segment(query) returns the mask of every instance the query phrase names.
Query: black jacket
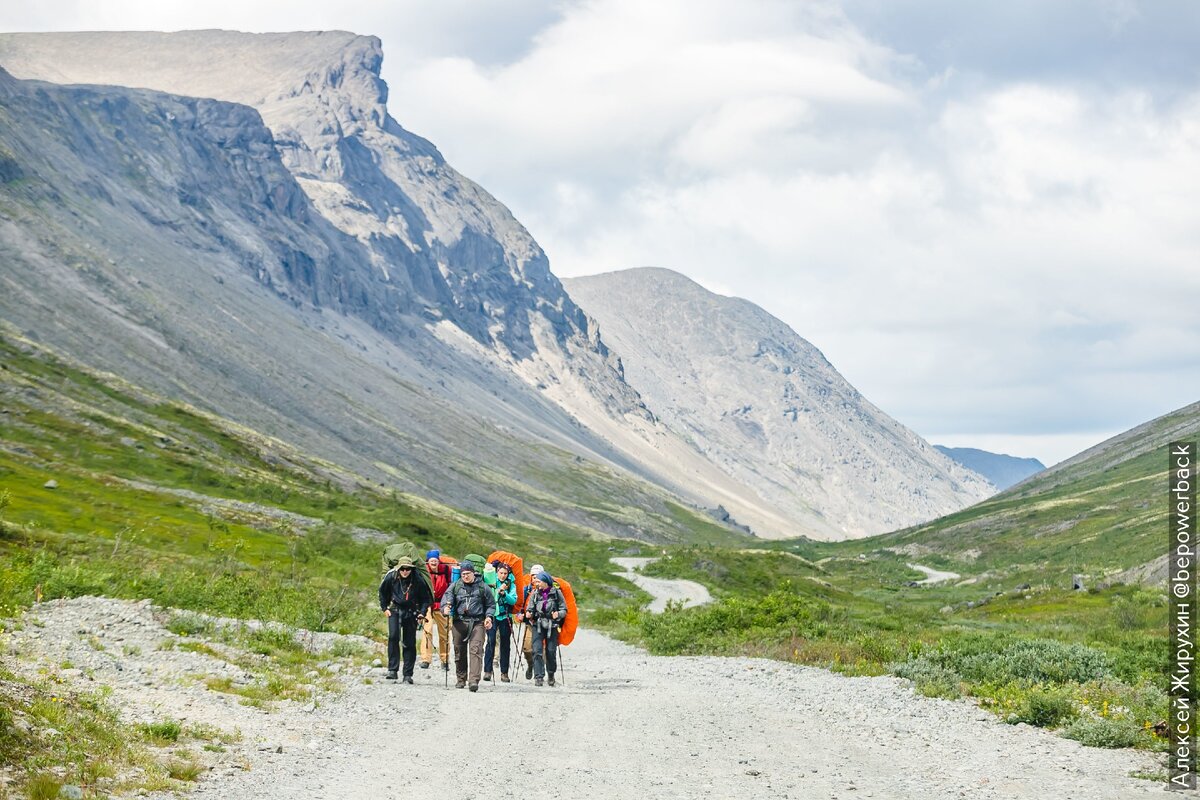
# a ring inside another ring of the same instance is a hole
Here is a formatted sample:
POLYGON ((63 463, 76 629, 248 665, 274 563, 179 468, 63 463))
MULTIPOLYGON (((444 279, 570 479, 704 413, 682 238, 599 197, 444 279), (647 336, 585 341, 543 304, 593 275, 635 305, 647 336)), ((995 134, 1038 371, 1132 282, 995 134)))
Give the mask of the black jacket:
POLYGON ((381 610, 393 607, 422 616, 426 613, 433 602, 432 594, 424 581, 413 572, 407 579, 401 577, 397 570, 391 570, 384 577, 379 587, 379 602, 381 610))

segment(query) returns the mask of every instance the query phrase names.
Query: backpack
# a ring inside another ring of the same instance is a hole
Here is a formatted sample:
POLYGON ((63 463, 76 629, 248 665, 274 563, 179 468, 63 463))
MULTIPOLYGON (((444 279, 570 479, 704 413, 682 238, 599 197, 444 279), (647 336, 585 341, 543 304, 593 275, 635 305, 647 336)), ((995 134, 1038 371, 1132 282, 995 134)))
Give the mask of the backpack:
POLYGON ((406 556, 414 560, 414 571, 424 582, 429 590, 431 598, 433 594, 433 582, 426 563, 423 557, 423 552, 410 542, 399 542, 387 546, 383 552, 381 562, 384 574, 393 570, 401 558, 406 556))

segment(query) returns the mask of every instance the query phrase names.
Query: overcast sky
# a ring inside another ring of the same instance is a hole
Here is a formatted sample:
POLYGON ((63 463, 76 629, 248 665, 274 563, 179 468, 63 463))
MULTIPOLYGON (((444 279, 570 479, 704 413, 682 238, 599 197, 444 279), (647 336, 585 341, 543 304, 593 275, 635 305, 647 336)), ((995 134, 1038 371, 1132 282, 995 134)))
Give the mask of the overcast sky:
POLYGON ((1200 398, 1200 4, 1192 0, 1075 0, 764 2, 756 0, 506 0, 198 2, 46 2, 0 5, 0 30, 229 28, 254 31, 338 28, 382 37, 392 116, 436 144, 452 164, 505 202, 541 243, 560 277, 648 265, 677 269, 716 291, 748 298, 780 317, 817 346, 872 402, 935 443, 974 446, 1055 462, 1111 435, 1200 398))

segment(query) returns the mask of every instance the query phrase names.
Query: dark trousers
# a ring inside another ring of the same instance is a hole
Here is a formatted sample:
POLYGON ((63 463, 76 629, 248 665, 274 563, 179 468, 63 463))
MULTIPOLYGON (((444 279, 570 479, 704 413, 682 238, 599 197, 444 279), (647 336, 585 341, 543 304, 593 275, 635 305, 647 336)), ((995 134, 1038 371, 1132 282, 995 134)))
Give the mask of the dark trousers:
POLYGON ((481 677, 485 631, 483 620, 466 620, 453 616, 451 625, 457 680, 467 681, 471 684, 479 684, 481 677))
POLYGON ((546 627, 544 621, 540 620, 533 627, 533 662, 534 678, 542 679, 547 673, 553 677, 557 671, 557 650, 559 634, 558 628, 552 624, 546 627))
POLYGON ((416 655, 416 634, 417 626, 415 614, 392 607, 391 614, 388 618, 388 638, 387 651, 389 672, 398 672, 400 664, 401 643, 403 647, 403 675, 410 678, 413 674, 416 655))
POLYGON ((486 634, 486 642, 484 654, 484 672, 491 673, 497 643, 499 639, 500 669, 501 674, 507 675, 509 671, 512 622, 510 618, 495 620, 493 626, 486 634))

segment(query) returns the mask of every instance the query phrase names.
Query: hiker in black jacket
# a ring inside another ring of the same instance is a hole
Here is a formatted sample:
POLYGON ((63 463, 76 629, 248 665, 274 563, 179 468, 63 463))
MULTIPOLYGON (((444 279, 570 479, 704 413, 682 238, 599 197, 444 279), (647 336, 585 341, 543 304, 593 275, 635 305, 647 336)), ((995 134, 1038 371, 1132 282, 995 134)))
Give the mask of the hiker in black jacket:
POLYGON ((385 575, 379 587, 379 604, 388 620, 388 666, 387 679, 396 681, 400 660, 401 641, 403 645, 403 682, 411 685, 416 656, 416 631, 434 601, 428 586, 415 572, 415 565, 411 557, 401 557, 394 568, 385 575))
POLYGON ((469 684, 470 691, 477 692, 482 672, 485 631, 492 627, 496 611, 495 595, 482 579, 476 576, 474 564, 464 559, 460 565, 460 578, 446 591, 441 601, 442 611, 451 617, 451 631, 453 640, 457 677, 456 688, 463 688, 469 684), (468 649, 469 653, 469 675, 468 670, 468 649))

